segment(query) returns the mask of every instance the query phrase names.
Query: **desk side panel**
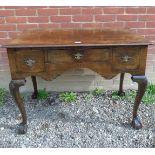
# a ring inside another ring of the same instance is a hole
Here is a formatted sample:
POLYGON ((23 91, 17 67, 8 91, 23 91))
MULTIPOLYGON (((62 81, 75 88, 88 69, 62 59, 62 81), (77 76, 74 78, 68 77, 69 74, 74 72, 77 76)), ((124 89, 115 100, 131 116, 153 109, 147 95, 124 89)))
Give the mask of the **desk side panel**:
POLYGON ((7 48, 7 52, 9 60, 9 64, 11 75, 11 77, 13 80, 16 79, 16 67, 15 54, 16 56, 15 49, 13 48, 7 48))
POLYGON ((146 65, 147 58, 148 46, 143 46, 142 48, 141 46, 140 57, 140 69, 139 70, 140 74, 141 74, 145 75, 146 65))

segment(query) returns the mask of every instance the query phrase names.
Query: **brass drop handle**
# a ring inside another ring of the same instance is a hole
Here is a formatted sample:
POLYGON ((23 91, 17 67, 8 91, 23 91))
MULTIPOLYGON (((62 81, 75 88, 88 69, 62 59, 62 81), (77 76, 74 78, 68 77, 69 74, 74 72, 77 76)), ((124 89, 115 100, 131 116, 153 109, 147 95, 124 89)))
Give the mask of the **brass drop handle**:
POLYGON ((36 61, 32 59, 28 58, 24 60, 24 62, 27 66, 32 67, 33 65, 33 63, 34 65, 36 61))
POLYGON ((78 52, 79 53, 74 54, 74 58, 77 60, 80 60, 84 55, 78 52))
POLYGON ((125 63, 126 63, 132 59, 133 59, 133 58, 127 55, 120 57, 121 61, 125 63))

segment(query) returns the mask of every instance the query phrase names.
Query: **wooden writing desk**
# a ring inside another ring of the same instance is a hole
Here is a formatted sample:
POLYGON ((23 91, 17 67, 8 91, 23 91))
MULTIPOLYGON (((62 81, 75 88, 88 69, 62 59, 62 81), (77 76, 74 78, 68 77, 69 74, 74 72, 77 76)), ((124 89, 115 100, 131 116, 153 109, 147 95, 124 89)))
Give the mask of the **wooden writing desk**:
POLYGON ((9 60, 11 75, 12 79, 9 86, 11 94, 13 96, 22 115, 23 120, 19 127, 19 133, 24 134, 27 130, 27 118, 23 102, 20 96, 19 87, 24 85, 26 81, 25 80, 26 77, 31 76, 34 88, 34 92, 31 98, 37 98, 38 91, 37 88, 36 76, 39 76, 46 80, 52 80, 65 71, 69 69, 82 68, 87 68, 91 69, 107 79, 111 79, 118 74, 121 73, 120 80, 120 85, 118 93, 120 95, 124 95, 123 89, 123 85, 124 73, 130 73, 133 81, 138 83, 138 90, 133 109, 133 115, 132 126, 137 129, 140 129, 142 126, 141 122, 137 114, 138 108, 142 98, 145 92, 147 84, 147 79, 145 76, 145 71, 147 51, 148 46, 150 43, 142 37, 132 33, 126 30, 94 29, 76 29, 64 30, 58 29, 56 30, 34 30, 23 32, 21 35, 14 39, 6 45, 2 46, 8 49, 7 50, 9 60))

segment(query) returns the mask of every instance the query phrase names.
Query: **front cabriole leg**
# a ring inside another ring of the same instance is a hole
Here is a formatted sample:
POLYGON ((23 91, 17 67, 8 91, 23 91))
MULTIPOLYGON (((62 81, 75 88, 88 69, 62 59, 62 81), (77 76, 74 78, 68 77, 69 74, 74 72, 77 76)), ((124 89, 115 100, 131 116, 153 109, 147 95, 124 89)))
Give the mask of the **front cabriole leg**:
POLYGON ((19 92, 19 88, 20 86, 24 86, 26 82, 26 80, 12 80, 9 85, 10 92, 14 99, 19 109, 22 116, 22 121, 19 125, 18 132, 18 134, 25 134, 27 131, 27 118, 25 108, 21 97, 19 92))
POLYGON ((137 114, 138 109, 143 96, 146 90, 147 84, 148 82, 146 76, 142 75, 138 76, 133 76, 130 78, 134 81, 132 82, 137 82, 138 84, 138 89, 137 94, 136 96, 134 105, 133 110, 133 119, 131 125, 132 123, 133 128, 138 129, 142 128, 142 124, 137 114))

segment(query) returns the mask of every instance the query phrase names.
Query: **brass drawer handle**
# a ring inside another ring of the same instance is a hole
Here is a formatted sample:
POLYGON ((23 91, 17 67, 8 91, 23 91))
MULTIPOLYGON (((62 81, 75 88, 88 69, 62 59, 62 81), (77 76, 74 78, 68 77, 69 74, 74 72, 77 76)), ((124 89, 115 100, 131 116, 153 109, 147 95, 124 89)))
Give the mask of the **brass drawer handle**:
POLYGON ((80 60, 84 55, 78 52, 79 53, 74 54, 74 58, 77 60, 80 60))
POLYGON ((120 57, 121 61, 125 63, 129 62, 132 58, 133 60, 133 58, 127 55, 120 57))
POLYGON ((24 62, 27 66, 32 67, 33 65, 33 63, 34 65, 36 61, 32 59, 28 58, 24 60, 24 62))

